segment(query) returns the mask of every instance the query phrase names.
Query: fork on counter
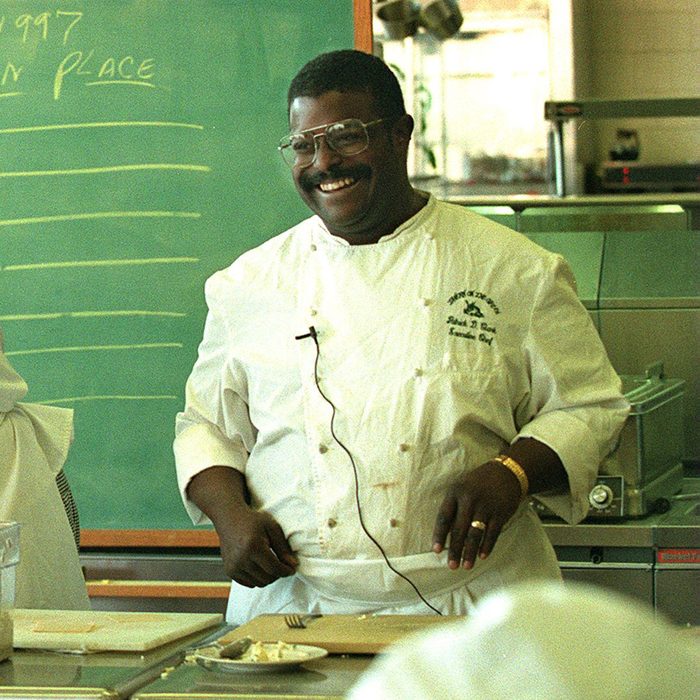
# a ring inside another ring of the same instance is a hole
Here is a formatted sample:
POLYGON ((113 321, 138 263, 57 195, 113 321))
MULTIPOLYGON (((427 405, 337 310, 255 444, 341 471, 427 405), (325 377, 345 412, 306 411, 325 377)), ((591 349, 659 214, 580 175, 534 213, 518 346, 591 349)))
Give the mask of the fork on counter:
POLYGON ((322 616, 319 614, 288 614, 284 616, 284 621, 288 628, 295 629, 304 629, 307 627, 306 622, 322 616))

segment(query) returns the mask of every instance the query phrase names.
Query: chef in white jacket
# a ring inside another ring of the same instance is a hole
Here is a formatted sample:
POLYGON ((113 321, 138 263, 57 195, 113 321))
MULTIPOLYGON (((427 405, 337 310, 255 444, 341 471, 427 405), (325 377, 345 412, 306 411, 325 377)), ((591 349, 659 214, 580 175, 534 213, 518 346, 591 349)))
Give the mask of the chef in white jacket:
POLYGON ((22 402, 28 390, 27 384, 12 367, 4 353, 0 330, 0 521, 12 521, 20 523, 20 561, 16 568, 15 607, 45 609, 89 609, 90 605, 73 534, 56 479, 65 462, 72 439, 73 410, 22 402))
POLYGON ((568 264, 511 230, 412 188, 405 163, 413 126, 394 75, 380 59, 354 50, 323 54, 306 65, 293 80, 288 95, 290 134, 279 143, 301 197, 315 215, 245 254, 206 282, 208 316, 198 358, 187 384, 185 409, 177 416, 175 450, 178 480, 185 505, 195 523, 214 522, 225 566, 233 581, 227 618, 237 624, 261 613, 292 611, 322 612, 466 613, 479 598, 500 585, 529 578, 560 578, 554 551, 526 499, 535 492, 571 523, 585 517, 588 493, 603 457, 612 449, 629 408, 586 310, 580 305, 568 264))

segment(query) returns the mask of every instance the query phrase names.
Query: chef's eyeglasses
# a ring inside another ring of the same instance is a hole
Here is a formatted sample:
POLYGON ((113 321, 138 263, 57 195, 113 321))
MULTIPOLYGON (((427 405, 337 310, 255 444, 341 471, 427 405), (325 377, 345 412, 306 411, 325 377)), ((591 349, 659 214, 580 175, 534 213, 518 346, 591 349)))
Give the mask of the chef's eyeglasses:
POLYGON ((368 128, 386 121, 387 117, 365 123, 358 119, 348 119, 320 126, 284 137, 278 145, 278 149, 287 164, 291 167, 306 167, 312 164, 316 157, 318 149, 318 139, 323 136, 328 147, 343 156, 349 156, 356 155, 366 150, 369 144, 368 128))

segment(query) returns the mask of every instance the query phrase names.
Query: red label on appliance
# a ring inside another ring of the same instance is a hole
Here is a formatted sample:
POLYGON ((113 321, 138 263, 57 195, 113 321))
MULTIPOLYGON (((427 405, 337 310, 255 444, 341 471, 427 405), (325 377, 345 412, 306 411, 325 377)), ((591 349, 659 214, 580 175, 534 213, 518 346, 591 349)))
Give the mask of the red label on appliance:
POLYGON ((657 563, 668 564, 700 564, 700 549, 694 548, 687 549, 679 548, 666 548, 657 550, 657 563))
POLYGON ((555 119, 558 117, 567 117, 581 116, 583 113, 583 107, 581 103, 575 102, 545 102, 545 118, 550 120, 555 119))

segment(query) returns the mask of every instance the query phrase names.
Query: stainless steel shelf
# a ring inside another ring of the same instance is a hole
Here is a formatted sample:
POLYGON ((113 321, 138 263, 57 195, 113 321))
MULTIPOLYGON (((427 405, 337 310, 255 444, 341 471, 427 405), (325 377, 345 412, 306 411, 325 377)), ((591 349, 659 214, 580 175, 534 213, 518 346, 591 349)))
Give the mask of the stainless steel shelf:
POLYGON ((599 119, 625 117, 643 118, 666 117, 695 117, 700 116, 700 98, 664 98, 658 99, 599 100, 545 101, 545 118, 550 121, 566 121, 573 118, 599 119))
POLYGON ((545 101, 545 118, 553 124, 553 140, 554 170, 556 194, 561 197, 565 196, 563 124, 572 119, 638 118, 691 117, 700 117, 700 98, 667 98, 663 99, 593 100, 545 101))

